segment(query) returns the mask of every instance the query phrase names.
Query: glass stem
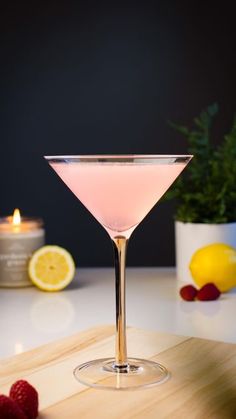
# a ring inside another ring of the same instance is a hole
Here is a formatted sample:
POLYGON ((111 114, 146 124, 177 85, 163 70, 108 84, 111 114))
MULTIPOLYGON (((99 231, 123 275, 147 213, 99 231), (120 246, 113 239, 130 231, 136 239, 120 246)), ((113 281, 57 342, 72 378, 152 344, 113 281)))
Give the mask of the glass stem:
POLYGON ((112 239, 113 240, 115 267, 116 291, 116 339, 115 362, 115 367, 121 369, 127 369, 128 364, 127 359, 126 334, 126 318, 125 295, 125 279, 126 257, 126 253, 128 241, 124 236, 117 236, 112 239))

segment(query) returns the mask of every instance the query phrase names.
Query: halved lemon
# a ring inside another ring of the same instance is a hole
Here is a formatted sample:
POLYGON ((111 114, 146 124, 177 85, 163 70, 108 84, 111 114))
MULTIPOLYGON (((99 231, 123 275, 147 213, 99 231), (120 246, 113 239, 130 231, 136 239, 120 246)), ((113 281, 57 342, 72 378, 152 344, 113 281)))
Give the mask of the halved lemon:
POLYGON ((53 245, 47 245, 40 248, 34 252, 29 262, 28 269, 29 276, 32 281, 36 286, 42 290, 47 291, 58 291, 64 289, 72 280, 74 276, 75 272, 75 264, 73 259, 70 253, 65 249, 61 247, 53 245))

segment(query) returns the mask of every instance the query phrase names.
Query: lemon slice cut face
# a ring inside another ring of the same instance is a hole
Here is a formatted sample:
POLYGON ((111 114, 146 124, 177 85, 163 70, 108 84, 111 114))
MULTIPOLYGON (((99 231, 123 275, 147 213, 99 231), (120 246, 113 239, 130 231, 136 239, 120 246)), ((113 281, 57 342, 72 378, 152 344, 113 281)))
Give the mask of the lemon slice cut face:
POLYGON ((58 291, 64 289, 72 280, 75 274, 75 264, 73 259, 70 253, 65 249, 61 247, 52 245, 47 245, 40 248, 34 252, 29 262, 28 269, 29 276, 32 281, 36 286, 42 290, 47 291, 58 291))

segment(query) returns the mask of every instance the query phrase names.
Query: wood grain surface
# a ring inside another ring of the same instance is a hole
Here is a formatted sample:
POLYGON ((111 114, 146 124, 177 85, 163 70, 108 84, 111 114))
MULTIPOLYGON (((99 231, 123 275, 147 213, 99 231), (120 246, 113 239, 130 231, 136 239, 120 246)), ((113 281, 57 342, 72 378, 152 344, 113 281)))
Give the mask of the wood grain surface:
POLYGON ((128 328, 128 351, 131 356, 155 360, 164 364, 171 372, 171 379, 164 384, 147 389, 126 392, 92 389, 84 386, 76 381, 72 373, 74 368, 80 363, 90 360, 103 357, 109 357, 114 355, 114 326, 101 326, 35 349, 8 359, 0 360, 0 393, 8 394, 9 388, 14 381, 21 378, 26 379, 37 388, 40 398, 40 419, 101 419, 126 419, 130 418, 155 419, 169 418, 176 419, 236 419, 236 345, 201 339, 185 337, 128 328))

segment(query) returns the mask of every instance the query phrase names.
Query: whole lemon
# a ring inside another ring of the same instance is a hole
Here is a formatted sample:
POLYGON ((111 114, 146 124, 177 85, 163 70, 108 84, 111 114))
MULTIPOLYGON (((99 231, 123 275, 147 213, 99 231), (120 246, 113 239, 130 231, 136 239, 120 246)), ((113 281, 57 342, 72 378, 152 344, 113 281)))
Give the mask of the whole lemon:
POLYGON ((197 250, 193 255, 190 262, 189 268, 191 272, 193 279, 198 286, 201 287, 207 283, 211 282, 215 284, 221 292, 225 292, 236 286, 236 249, 230 246, 223 243, 215 243, 203 247, 197 250))

